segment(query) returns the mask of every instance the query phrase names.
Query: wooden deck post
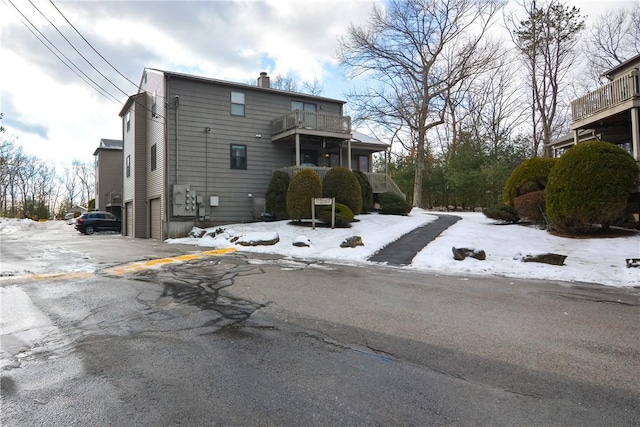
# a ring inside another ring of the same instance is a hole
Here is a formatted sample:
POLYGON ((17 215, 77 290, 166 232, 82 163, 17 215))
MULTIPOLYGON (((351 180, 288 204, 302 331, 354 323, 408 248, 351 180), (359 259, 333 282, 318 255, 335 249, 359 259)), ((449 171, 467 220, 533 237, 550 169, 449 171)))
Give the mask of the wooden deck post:
POLYGON ((633 156, 636 161, 640 161, 640 108, 631 108, 631 118, 632 140, 632 146, 633 156))

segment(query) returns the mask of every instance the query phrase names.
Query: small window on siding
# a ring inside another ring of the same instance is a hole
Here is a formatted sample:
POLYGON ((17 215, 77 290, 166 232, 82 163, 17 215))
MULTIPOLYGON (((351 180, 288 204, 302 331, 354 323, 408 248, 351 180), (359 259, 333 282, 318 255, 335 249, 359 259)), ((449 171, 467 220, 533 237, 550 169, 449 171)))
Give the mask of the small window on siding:
POLYGON ((247 169, 247 149, 246 145, 241 145, 231 144, 230 157, 231 155, 230 169, 247 169))
POLYGON ((151 157, 150 161, 151 169, 152 171, 156 169, 157 165, 157 145, 155 144, 154 143, 151 147, 151 153, 150 151, 151 157))
POLYGON ((245 116, 245 94, 240 92, 231 92, 231 114, 238 116, 245 116))
POLYGON ((157 113, 157 91, 154 91, 152 98, 152 105, 151 112, 152 118, 157 118, 159 117, 157 113))
POLYGON ((126 131, 129 132, 130 130, 130 120, 131 112, 129 109, 126 114, 126 131))
POLYGON ((129 154, 126 158, 126 177, 130 177, 131 167, 131 161, 130 156, 129 154))

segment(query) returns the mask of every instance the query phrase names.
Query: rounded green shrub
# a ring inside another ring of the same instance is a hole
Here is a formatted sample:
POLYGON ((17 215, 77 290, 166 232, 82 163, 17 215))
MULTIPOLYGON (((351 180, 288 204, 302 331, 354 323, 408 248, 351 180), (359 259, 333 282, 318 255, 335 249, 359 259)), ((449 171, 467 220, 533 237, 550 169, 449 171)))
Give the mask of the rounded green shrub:
POLYGON ((311 206, 311 198, 318 198, 322 196, 322 183, 319 176, 315 170, 310 168, 304 168, 297 172, 291 180, 287 191, 286 200, 287 213, 289 217, 294 220, 310 219, 312 215, 311 206))
POLYGON ((491 219, 497 220, 509 223, 517 223, 520 219, 517 212, 514 207, 507 204, 502 204, 489 207, 483 210, 483 214, 487 217, 491 219))
MULTIPOLYGON (((335 203, 335 227, 349 227, 352 220, 353 220, 354 216, 353 212, 346 205, 339 203, 335 203)), ((331 224, 331 219, 332 211, 331 206, 319 206, 317 216, 321 221, 331 224)))
POLYGON ((370 212, 373 208, 374 202, 373 189, 370 183, 368 178, 364 172, 356 170, 354 173, 360 185, 362 198, 362 212, 370 212))
POLYGON ((336 203, 340 203, 348 206, 355 216, 362 211, 362 196, 360 184, 352 171, 345 167, 333 167, 326 174, 322 182, 322 191, 323 197, 335 197, 336 203))
POLYGON ((277 169, 273 174, 265 195, 265 211, 278 219, 284 219, 288 218, 286 201, 288 186, 289 188, 290 179, 288 173, 277 169))
POLYGON ((519 196, 526 194, 530 192, 544 190, 546 187, 549 175, 552 168, 558 159, 552 158, 548 158, 534 157, 526 160, 515 168, 505 183, 503 191, 503 199, 505 203, 514 206, 514 199, 519 196))
POLYGON ((544 222, 545 206, 545 190, 538 190, 515 197, 513 206, 521 219, 525 219, 535 223, 540 223, 544 222))
POLYGON ((380 213, 385 214, 403 215, 407 215, 411 211, 412 207, 410 203, 406 201, 403 197, 395 193, 389 192, 379 194, 378 198, 380 206, 380 213))
POLYGON ((546 189, 546 210, 553 227, 558 230, 577 234, 590 232, 599 226, 606 230, 617 221, 623 218, 626 208, 626 204, 631 188, 638 176, 638 166, 632 156, 624 150, 614 144, 602 141, 590 141, 575 145, 563 154, 551 171, 546 189))

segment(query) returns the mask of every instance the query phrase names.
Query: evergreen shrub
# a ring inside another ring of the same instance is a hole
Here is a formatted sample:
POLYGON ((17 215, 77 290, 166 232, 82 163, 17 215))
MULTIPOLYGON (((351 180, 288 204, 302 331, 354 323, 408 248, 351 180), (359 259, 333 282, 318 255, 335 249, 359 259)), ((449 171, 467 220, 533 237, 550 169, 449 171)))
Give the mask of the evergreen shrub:
POLYGON ((370 212, 373 208, 374 202, 373 189, 370 183, 368 178, 364 172, 356 170, 357 171, 353 171, 360 185, 362 198, 362 212, 370 212))
POLYGON ((624 150, 612 143, 601 141, 590 141, 577 144, 565 152, 551 171, 546 191, 546 210, 553 227, 558 230, 575 234, 588 233, 599 227, 606 230, 618 221, 624 218, 628 196, 633 185, 638 176, 638 166, 632 156, 624 150))
MULTIPOLYGON (((354 217, 353 213, 348 206, 340 203, 335 203, 335 227, 350 227, 350 224, 354 217)), ((331 217, 332 213, 331 206, 319 206, 318 208, 317 217, 322 221, 329 224, 331 223, 331 217)))
POLYGON ((514 201, 516 197, 535 191, 545 190, 550 172, 558 159, 552 158, 548 158, 534 157, 526 160, 515 168, 505 183, 503 191, 503 199, 505 203, 514 206, 514 201))
POLYGON ((385 214, 403 215, 407 215, 411 210, 412 206, 404 198, 397 194, 392 192, 387 192, 379 194, 378 198, 380 206, 380 213, 385 214))
POLYGON ((355 216, 362 211, 362 196, 360 184, 352 171, 345 167, 333 167, 326 174, 322 182, 322 197, 335 197, 336 203, 346 204, 355 216))
POLYGON ((318 198, 322 196, 322 183, 319 176, 315 170, 310 168, 304 168, 297 172, 291 180, 287 191, 286 200, 287 213, 289 217, 294 220, 310 219, 312 215, 311 206, 311 198, 318 198))
POLYGON ((517 212, 513 206, 506 204, 501 204, 489 207, 483 210, 483 214, 487 217, 491 219, 497 220, 509 223, 517 223, 520 219, 517 212))
POLYGON ((290 181, 289 174, 281 170, 277 170, 273 174, 265 195, 265 210, 277 219, 284 219, 288 218, 286 200, 287 192, 290 181))

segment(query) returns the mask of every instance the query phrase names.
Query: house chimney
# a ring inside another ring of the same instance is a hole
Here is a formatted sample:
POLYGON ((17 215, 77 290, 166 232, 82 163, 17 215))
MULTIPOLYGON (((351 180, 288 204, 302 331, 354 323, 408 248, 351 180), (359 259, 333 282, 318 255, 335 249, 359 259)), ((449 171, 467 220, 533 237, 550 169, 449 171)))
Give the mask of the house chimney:
POLYGON ((257 80, 257 85, 260 87, 266 88, 270 88, 270 79, 266 71, 265 73, 264 71, 260 73, 260 75, 257 80))

